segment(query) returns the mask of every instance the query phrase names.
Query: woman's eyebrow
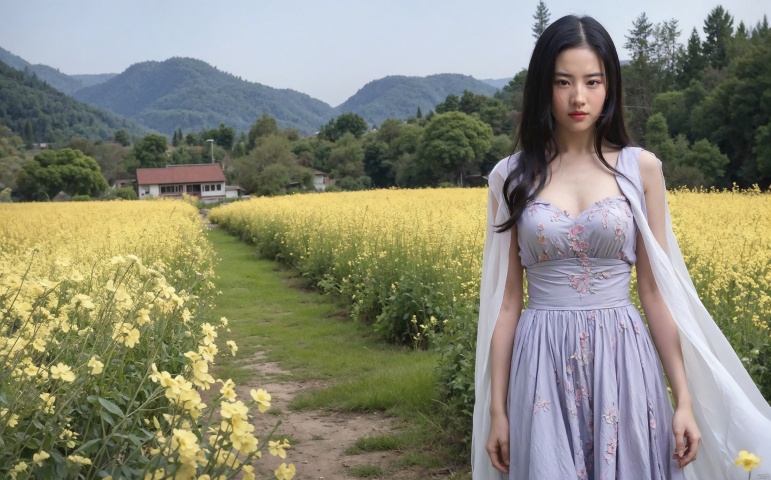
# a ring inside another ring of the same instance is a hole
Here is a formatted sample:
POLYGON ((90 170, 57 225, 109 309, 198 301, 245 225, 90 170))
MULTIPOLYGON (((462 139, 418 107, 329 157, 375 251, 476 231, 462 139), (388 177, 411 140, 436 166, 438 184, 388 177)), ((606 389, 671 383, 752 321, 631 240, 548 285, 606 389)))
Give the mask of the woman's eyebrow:
MULTIPOLYGON (((557 76, 570 78, 574 78, 574 75, 567 73, 563 72, 555 71, 554 75, 557 76)), ((599 72, 594 72, 596 73, 591 73, 584 75, 585 79, 587 77, 602 77, 606 76, 603 73, 599 72)))

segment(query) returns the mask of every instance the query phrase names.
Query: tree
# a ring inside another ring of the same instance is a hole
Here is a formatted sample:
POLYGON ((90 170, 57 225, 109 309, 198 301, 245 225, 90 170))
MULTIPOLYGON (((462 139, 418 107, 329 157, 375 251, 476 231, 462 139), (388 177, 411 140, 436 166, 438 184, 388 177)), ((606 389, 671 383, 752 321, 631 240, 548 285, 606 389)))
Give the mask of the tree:
POLYGON ((436 113, 439 114, 458 111, 459 105, 460 100, 456 94, 450 94, 446 97, 445 101, 437 105, 435 108, 436 113))
POLYGON ((365 174, 371 178, 372 185, 379 188, 387 187, 393 185, 394 177, 392 166, 391 150, 386 142, 380 141, 375 138, 365 143, 364 148, 364 168, 365 174))
POLYGON ((729 44, 733 34, 733 18, 722 6, 718 5, 708 15, 707 19, 705 20, 703 29, 706 36, 703 46, 703 52, 708 61, 709 65, 718 70, 727 66, 729 60, 728 53, 729 44))
POLYGON ((680 52, 681 61, 680 64, 680 69, 678 73, 678 83, 681 88, 685 87, 702 72, 708 63, 702 52, 701 40, 695 27, 694 27, 688 40, 687 47, 680 52))
POLYGON ((150 168, 163 167, 167 164, 168 160, 166 152, 168 147, 167 139, 164 135, 150 134, 137 141, 133 148, 133 156, 137 161, 140 168, 150 168))
POLYGON ((632 55, 632 63, 643 64, 648 64, 652 53, 652 48, 650 40, 653 30, 653 26, 650 22, 645 12, 643 12, 633 21, 633 26, 628 35, 625 36, 626 40, 624 47, 628 49, 632 55))
POLYGON ((755 144, 753 148, 753 152, 756 157, 757 168, 762 175, 767 178, 771 177, 771 123, 758 128, 755 135, 755 144))
POLYGON ((371 179, 366 174, 364 166, 364 150, 361 143, 354 137, 352 133, 347 132, 335 143, 327 159, 326 168, 332 178, 339 180, 349 176, 354 183, 349 183, 349 189, 359 189, 368 187, 371 183, 371 179))
POLYGON ((51 200, 60 190, 71 196, 80 195, 87 195, 91 197, 99 197, 108 187, 107 182, 101 174, 99 167, 94 159, 85 155, 81 151, 70 149, 63 149, 58 151, 48 150, 40 153, 32 160, 24 164, 17 177, 17 187, 21 196, 28 200, 51 200))
POLYGON ((550 13, 545 3, 541 0, 537 6, 535 14, 533 15, 534 23, 532 27, 533 36, 538 39, 549 24, 550 13))
POLYGON ((659 157, 666 166, 667 164, 674 165, 676 164, 675 146, 669 134, 666 118, 661 113, 657 113, 650 116, 647 120, 645 138, 645 147, 659 157))
POLYGON ((318 135, 320 138, 335 142, 347 133, 349 133, 358 139, 368 130, 368 125, 365 119, 359 115, 354 113, 347 113, 341 115, 336 118, 329 121, 321 130, 318 135))
POLYGON ((120 129, 115 132, 114 137, 114 141, 120 145, 125 147, 130 146, 131 142, 131 137, 128 131, 123 129, 120 129))
POLYGON ((429 170, 433 173, 436 180, 457 181, 461 174, 473 171, 477 173, 482 160, 491 147, 492 130, 490 126, 479 120, 461 112, 450 112, 436 115, 428 124, 423 133, 419 152, 419 156, 429 170))
POLYGON ((26 149, 32 149, 34 142, 34 135, 32 125, 29 119, 26 119, 24 126, 24 131, 23 136, 25 143, 26 149))
POLYGON ((255 146, 258 140, 258 139, 272 135, 278 135, 278 129, 276 120, 268 114, 263 114, 251 127, 248 134, 247 150, 252 150, 255 146))
POLYGON ((279 135, 270 135, 262 138, 255 148, 248 155, 233 160, 234 181, 249 192, 259 195, 274 195, 285 193, 288 185, 297 182, 301 188, 308 189, 312 188, 313 178, 312 173, 306 168, 299 166, 298 161, 287 138, 279 135))
POLYGON ((729 159, 725 154, 721 153, 718 147, 705 139, 701 139, 694 143, 690 150, 686 155, 683 162, 684 165, 698 169, 703 176, 705 185, 715 185, 725 176, 725 167, 729 164, 729 159))
POLYGON ((677 40, 681 33, 678 26, 678 20, 671 19, 655 25, 652 34, 652 62, 657 73, 658 83, 656 87, 656 91, 666 91, 674 88, 679 66, 680 47, 677 40))
POLYGON ((654 50, 651 39, 653 32, 653 26, 644 11, 634 20, 632 28, 626 38, 625 48, 629 50, 632 56, 631 63, 622 67, 625 85, 626 102, 630 108, 629 112, 630 116, 629 125, 633 137, 638 137, 645 129, 645 124, 650 113, 654 96, 658 93, 657 82, 657 65, 654 58, 654 50))

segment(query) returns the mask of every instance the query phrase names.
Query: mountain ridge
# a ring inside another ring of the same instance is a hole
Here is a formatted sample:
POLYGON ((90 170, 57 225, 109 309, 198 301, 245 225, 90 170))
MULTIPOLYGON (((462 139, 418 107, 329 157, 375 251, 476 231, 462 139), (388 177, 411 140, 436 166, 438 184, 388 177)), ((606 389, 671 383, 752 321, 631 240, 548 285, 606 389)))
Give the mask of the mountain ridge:
POLYGON ((27 135, 24 129, 30 128, 31 137, 26 140, 32 143, 64 141, 74 136, 81 136, 94 139, 110 140, 117 129, 125 129, 135 136, 145 135, 153 132, 145 127, 118 115, 78 101, 45 82, 28 70, 17 70, 0 61, 0 123, 21 135, 27 135))
POLYGON ((161 61, 146 61, 133 64, 119 74, 66 75, 47 65, 34 65, 0 47, 0 61, 8 60, 13 68, 28 71, 55 88, 81 101, 133 120, 149 128, 169 135, 180 128, 186 131, 198 131, 217 127, 221 123, 247 132, 255 120, 264 114, 273 116, 281 128, 292 128, 304 134, 313 134, 330 119, 342 113, 358 113, 371 125, 377 125, 387 118, 405 119, 415 115, 418 109, 426 113, 451 94, 461 95, 465 89, 477 94, 492 95, 497 89, 492 83, 504 80, 479 80, 468 75, 446 73, 424 76, 391 75, 370 81, 336 108, 307 94, 286 88, 282 89, 244 80, 198 59, 186 57, 174 57, 161 61))

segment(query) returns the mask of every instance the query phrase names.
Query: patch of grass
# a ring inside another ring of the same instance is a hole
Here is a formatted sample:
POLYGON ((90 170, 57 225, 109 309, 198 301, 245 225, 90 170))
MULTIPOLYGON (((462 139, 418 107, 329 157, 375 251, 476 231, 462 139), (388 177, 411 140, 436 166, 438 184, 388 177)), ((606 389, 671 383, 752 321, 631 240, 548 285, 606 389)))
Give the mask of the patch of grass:
POLYGON ((384 474, 384 473, 381 467, 376 465, 364 465, 360 466, 354 466, 349 469, 348 473, 353 476, 359 478, 370 478, 377 477, 384 474))
POLYGON ((357 440, 354 446, 347 449, 345 453, 349 455, 356 455, 367 452, 390 451, 396 450, 403 446, 403 441, 401 437, 396 435, 381 435, 383 436, 371 437, 362 437, 357 440))
POLYGON ((224 340, 235 340, 240 348, 236 357, 223 357, 217 365, 220 378, 231 378, 238 384, 253 379, 254 371, 248 368, 254 361, 253 356, 262 352, 268 361, 278 362, 282 368, 290 371, 292 380, 330 380, 333 385, 302 395, 292 403, 291 408, 328 408, 340 411, 391 411, 401 415, 416 410, 426 412, 435 409, 437 353, 428 351, 414 351, 409 348, 386 344, 374 334, 371 327, 341 316, 339 307, 331 297, 288 287, 302 285, 304 280, 288 270, 276 270, 277 263, 256 258, 253 249, 216 228, 207 233, 221 259, 215 284, 223 294, 217 301, 217 313, 230 319, 231 334, 224 340))

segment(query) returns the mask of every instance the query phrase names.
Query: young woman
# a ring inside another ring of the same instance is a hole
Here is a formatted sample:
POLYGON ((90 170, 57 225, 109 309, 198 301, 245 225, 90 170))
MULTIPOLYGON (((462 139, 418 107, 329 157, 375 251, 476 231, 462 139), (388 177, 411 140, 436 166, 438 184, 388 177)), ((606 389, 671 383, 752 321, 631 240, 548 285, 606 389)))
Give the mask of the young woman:
POLYGON ((535 46, 526 80, 518 143, 522 151, 498 163, 489 176, 488 226, 483 265, 477 359, 472 466, 474 479, 552 480, 557 479, 727 479, 743 473, 731 464, 740 449, 771 454, 771 410, 696 296, 672 233, 660 163, 651 153, 631 146, 623 121, 620 63, 613 43, 605 29, 591 17, 567 16, 547 27, 535 46), (629 298, 631 267, 635 266, 639 296, 648 327, 629 298), (527 308, 523 311, 525 295, 523 272, 527 280, 527 308), (669 381, 674 411, 661 368, 669 381))

